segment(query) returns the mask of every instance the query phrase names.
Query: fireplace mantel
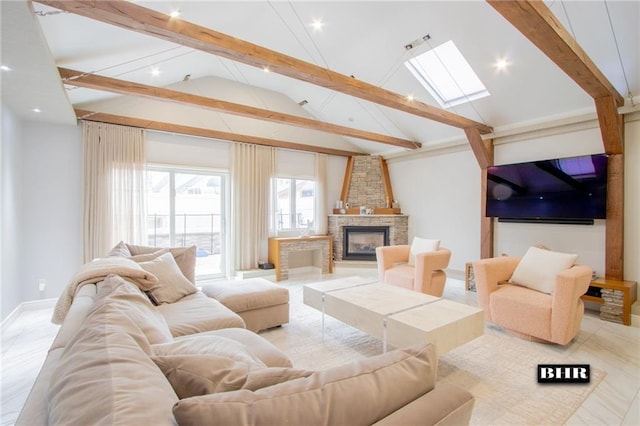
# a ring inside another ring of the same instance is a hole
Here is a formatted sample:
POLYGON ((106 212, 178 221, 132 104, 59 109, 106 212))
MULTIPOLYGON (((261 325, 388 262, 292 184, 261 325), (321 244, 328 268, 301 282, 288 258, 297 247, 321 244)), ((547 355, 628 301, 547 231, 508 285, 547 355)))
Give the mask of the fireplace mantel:
POLYGON ((395 245, 408 244, 408 216, 403 214, 386 214, 356 215, 334 214, 328 216, 328 234, 333 237, 333 249, 336 262, 343 260, 343 227, 348 226, 389 226, 389 245, 395 245))

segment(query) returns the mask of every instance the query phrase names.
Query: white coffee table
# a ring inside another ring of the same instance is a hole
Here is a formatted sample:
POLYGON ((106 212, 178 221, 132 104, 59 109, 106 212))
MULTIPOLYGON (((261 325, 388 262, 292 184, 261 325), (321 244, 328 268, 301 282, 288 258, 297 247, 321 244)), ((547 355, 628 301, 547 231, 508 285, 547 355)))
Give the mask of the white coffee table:
POLYGON ((408 346, 422 342, 432 342, 436 347, 437 354, 441 354, 482 335, 484 330, 484 317, 481 309, 398 287, 376 282, 368 282, 360 277, 327 281, 305 285, 303 289, 303 302, 323 313, 323 330, 325 314, 344 322, 383 341, 383 350, 386 351, 388 344, 398 347, 408 346))

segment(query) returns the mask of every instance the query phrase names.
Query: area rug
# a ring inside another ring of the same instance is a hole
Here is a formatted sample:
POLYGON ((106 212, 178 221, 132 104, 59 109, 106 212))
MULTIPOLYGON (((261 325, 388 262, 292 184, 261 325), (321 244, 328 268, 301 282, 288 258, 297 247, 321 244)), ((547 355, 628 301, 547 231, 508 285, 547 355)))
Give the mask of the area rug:
MULTIPOLYGON (((455 384, 471 392, 476 399, 471 421, 475 425, 556 425, 565 423, 603 379, 607 373, 591 368, 591 383, 583 385, 541 385, 536 382, 537 364, 572 363, 545 349, 545 345, 529 342, 506 335, 501 335, 488 328, 488 333, 441 356, 438 365, 438 382, 455 384)), ((325 315, 323 328, 322 313, 302 304, 302 285, 290 286, 291 302, 290 324, 262 332, 261 335, 288 354, 296 367, 319 370, 329 368, 382 353, 382 342, 352 327, 325 315)))

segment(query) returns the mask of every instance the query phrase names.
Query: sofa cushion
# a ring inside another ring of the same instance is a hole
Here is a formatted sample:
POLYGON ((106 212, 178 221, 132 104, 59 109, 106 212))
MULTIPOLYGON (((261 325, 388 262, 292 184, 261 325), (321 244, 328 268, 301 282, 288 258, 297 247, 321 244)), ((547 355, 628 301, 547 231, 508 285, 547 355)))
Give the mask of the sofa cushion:
MULTIPOLYGON (((195 277, 196 255, 197 247, 193 245, 186 247, 169 247, 168 249, 172 254, 178 266, 186 278, 194 284, 196 283, 195 277)), ((157 252, 164 247, 143 246, 127 244, 125 244, 132 256, 157 252)))
MULTIPOLYGON (((292 363, 289 357, 283 352, 270 342, 259 335, 249 330, 242 328, 225 328, 211 331, 202 334, 219 336, 234 340, 244 345, 251 353, 251 354, 259 359, 268 367, 293 367, 292 363)), ((189 338, 189 336, 177 337, 176 340, 185 338, 189 338)))
POLYGON ((338 367, 313 373, 308 377, 285 382, 253 391, 243 390, 212 394, 183 399, 175 403, 173 411, 176 419, 180 425, 217 424, 251 425, 255 424, 330 425, 369 425, 381 419, 434 388, 437 361, 434 345, 429 345, 398 350, 338 367))
POLYGON ((266 366, 259 358, 255 357, 245 345, 235 340, 220 336, 201 334, 197 334, 165 343, 152 345, 152 352, 154 356, 189 355, 203 355, 224 357, 256 367, 264 367, 266 366))
POLYGON ((272 367, 263 368, 226 357, 203 355, 171 355, 152 357, 169 381, 180 399, 200 395, 244 389, 254 390, 286 381, 309 376, 313 372, 305 370, 299 370, 290 368, 272 367))
POLYGON ((197 292, 179 300, 178 302, 174 303, 158 305, 156 308, 165 318, 172 334, 175 337, 224 328, 234 327, 245 328, 245 323, 241 317, 217 301, 206 296, 201 292, 197 292))
POLYGON ((289 293, 288 289, 280 285, 275 284, 263 278, 253 278, 244 280, 224 280, 203 286, 202 290, 204 294, 219 301, 236 313, 268 307, 276 305, 289 303, 289 293))
MULTIPOLYGON (((149 357, 151 350, 146 334, 140 326, 139 318, 131 313, 131 309, 123 309, 122 303, 106 303, 105 296, 96 302, 88 314, 83 326, 66 345, 52 375, 48 396, 48 424, 175 424, 171 408, 178 398, 163 374, 149 357)), ((126 301, 130 298, 125 291, 120 301, 126 301)), ((120 285, 117 289, 130 286, 120 285)), ((142 300, 146 299, 145 295, 140 295, 142 300)))
POLYGON ((569 254, 552 251, 535 247, 530 247, 520 261, 509 280, 510 283, 521 285, 532 289, 538 291, 549 294, 553 293, 556 283, 556 276, 561 272, 573 266, 578 258, 578 254, 569 254))
POLYGON ((551 336, 552 308, 552 296, 548 294, 536 291, 519 286, 506 284, 499 286, 498 290, 491 293, 489 302, 493 320, 497 324, 508 324, 509 329, 545 340, 549 340, 551 336))
POLYGON ((144 261, 138 263, 141 267, 154 275, 158 278, 158 283, 147 292, 149 296, 155 304, 173 303, 185 297, 198 291, 194 284, 185 277, 178 266, 171 253, 167 252, 153 259, 144 261))
POLYGON ((440 240, 436 239, 428 239, 422 238, 415 236, 412 241, 409 254, 408 265, 413 266, 415 265, 415 258, 416 254, 421 253, 433 252, 438 250, 440 245, 440 240))

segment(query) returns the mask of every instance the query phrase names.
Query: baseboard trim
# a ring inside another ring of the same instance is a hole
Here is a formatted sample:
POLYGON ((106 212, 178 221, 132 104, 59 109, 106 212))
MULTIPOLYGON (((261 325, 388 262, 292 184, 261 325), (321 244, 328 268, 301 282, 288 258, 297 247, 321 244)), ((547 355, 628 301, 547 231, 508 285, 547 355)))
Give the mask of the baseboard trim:
POLYGON ((9 327, 18 316, 20 314, 25 311, 54 307, 57 302, 58 298, 50 298, 48 299, 44 299, 22 302, 4 319, 0 325, 0 327, 3 331, 6 327, 9 327))

